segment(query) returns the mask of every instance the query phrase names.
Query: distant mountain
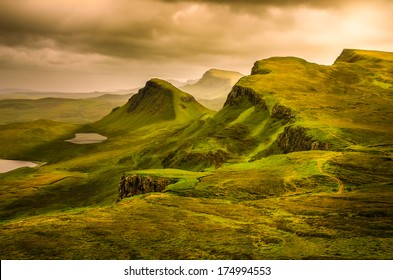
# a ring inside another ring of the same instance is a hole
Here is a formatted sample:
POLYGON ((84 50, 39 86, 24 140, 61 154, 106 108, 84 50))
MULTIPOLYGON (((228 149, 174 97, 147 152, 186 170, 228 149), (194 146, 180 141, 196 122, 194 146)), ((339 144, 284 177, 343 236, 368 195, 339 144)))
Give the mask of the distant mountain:
POLYGON ((186 81, 181 81, 173 79, 166 79, 166 81, 170 83, 175 86, 175 87, 180 88, 185 86, 194 84, 200 80, 198 79, 190 79, 186 81))
POLYGON ((45 119, 55 121, 81 124, 90 123, 99 120, 110 112, 112 108, 123 104, 130 98, 131 94, 119 95, 121 94, 106 94, 96 97, 82 99, 62 98, 58 98, 50 97, 38 99, 0 99, 0 125, 10 123, 32 121, 40 119, 45 119))
POLYGON ((166 81, 178 88, 182 87, 188 84, 189 83, 173 79, 167 79, 166 81))
POLYGON ((13 88, 1 88, 0 90, 0 94, 5 94, 17 92, 34 92, 34 90, 25 89, 13 88))
POLYGON ((67 98, 78 99, 93 98, 101 96, 106 94, 119 95, 123 95, 127 94, 136 93, 140 88, 135 88, 133 89, 124 89, 113 91, 104 92, 106 91, 82 92, 47 92, 33 91, 17 89, 3 89, 3 92, 0 92, 0 99, 32 99, 37 100, 35 99, 50 98, 67 98))
POLYGON ((129 132, 141 127, 156 124, 162 124, 169 121, 172 125, 181 124, 185 124, 197 119, 202 115, 211 111, 200 104, 190 95, 180 90, 168 82, 160 79, 152 79, 146 83, 145 87, 139 90, 137 94, 133 95, 126 104, 120 107, 113 109, 112 113, 105 117, 93 125, 106 132, 129 132))
POLYGON ((227 96, 232 87, 238 80, 244 76, 240 73, 231 71, 215 69, 209 69, 195 84, 188 85, 181 87, 181 89, 191 94, 198 99, 212 99, 223 98, 227 96))

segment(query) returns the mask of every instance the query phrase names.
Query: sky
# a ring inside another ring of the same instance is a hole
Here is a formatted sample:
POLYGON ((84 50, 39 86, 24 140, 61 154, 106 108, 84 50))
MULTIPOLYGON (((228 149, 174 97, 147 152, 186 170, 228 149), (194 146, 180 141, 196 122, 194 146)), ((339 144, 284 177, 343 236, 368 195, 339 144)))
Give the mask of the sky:
POLYGON ((237 71, 248 75, 255 61, 273 56, 297 56, 316 63, 331 65, 344 48, 393 51, 393 0, 243 0, 239 1, 221 0, 58 0, 0 0, 0 88, 19 88, 46 91, 67 91, 71 92, 104 91, 139 87, 151 78, 175 79, 183 81, 201 77, 206 70, 213 68, 237 71))

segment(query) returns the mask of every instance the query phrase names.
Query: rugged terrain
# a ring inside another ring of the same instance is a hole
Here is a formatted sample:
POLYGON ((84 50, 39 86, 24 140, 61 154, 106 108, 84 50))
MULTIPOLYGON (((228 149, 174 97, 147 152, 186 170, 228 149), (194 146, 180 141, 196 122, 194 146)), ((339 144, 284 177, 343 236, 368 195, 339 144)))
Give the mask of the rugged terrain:
POLYGON ((393 53, 357 50, 344 50, 332 66, 317 65, 296 57, 275 57, 258 61, 253 66, 251 75, 243 77, 229 91, 223 108, 217 112, 205 108, 187 93, 162 80, 152 79, 124 104, 100 120, 86 125, 74 125, 46 120, 0 126, 0 158, 29 160, 45 163, 38 168, 22 168, 0 175, 1 259, 306 259, 393 259, 393 110, 393 53), (64 141, 77 132, 95 132, 107 136, 108 140, 98 144, 77 145, 64 141))

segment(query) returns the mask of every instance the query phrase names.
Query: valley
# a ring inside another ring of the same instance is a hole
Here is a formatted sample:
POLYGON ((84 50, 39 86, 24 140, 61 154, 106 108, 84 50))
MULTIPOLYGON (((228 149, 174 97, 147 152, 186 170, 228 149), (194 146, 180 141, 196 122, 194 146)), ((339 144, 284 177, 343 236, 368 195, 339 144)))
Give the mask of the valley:
POLYGON ((114 105, 98 118, 97 107, 80 122, 75 119, 78 115, 67 118, 18 119, 19 110, 1 110, 0 141, 0 158, 47 163, 33 168, 24 167, 0 174, 0 255, 2 259, 393 259, 393 53, 387 52, 345 49, 332 66, 319 65, 294 57, 274 57, 256 61, 249 76, 236 75, 237 83, 228 90, 223 106, 207 108, 186 90, 191 84, 180 89, 161 79, 151 79, 133 96, 116 97, 116 104, 108 98, 104 106, 114 105), (82 133, 100 135, 104 141, 82 145, 67 141, 82 133), (130 188, 130 192, 119 195, 120 189, 130 188))

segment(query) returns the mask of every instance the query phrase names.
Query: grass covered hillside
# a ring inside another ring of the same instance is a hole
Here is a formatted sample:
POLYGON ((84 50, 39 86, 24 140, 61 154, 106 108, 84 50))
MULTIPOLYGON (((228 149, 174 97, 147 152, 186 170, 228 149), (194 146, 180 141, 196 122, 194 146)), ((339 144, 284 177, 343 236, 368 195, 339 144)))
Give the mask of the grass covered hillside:
POLYGON ((108 132, 129 132, 141 127, 146 127, 150 125, 171 126, 183 125, 197 119, 204 114, 212 112, 204 107, 195 100, 194 97, 178 89, 171 84, 163 80, 157 79, 152 79, 146 83, 145 87, 139 90, 137 94, 130 98, 126 104, 120 107, 114 108, 110 114, 94 124, 93 126, 101 130, 108 132))
POLYGON ((393 143, 393 132, 389 123, 393 119, 392 102, 393 84, 392 78, 393 61, 390 53, 366 51, 344 50, 333 66, 323 66, 307 62, 301 59, 292 57, 280 58, 272 58, 256 62, 251 75, 240 80, 229 95, 225 107, 219 114, 226 115, 235 118, 234 122, 246 125, 250 130, 250 136, 261 137, 253 159, 262 157, 269 154, 301 150, 324 149, 331 150, 355 149, 377 143, 388 144, 393 143), (254 113, 260 106, 267 117, 256 126, 252 123, 257 117, 261 117, 261 113, 254 113), (359 56, 363 58, 353 62, 341 61, 344 56, 359 56), (240 109, 241 114, 233 116, 234 109, 240 109))
POLYGON ((75 125, 44 120, 26 123, 0 125, 0 158, 27 160, 45 163, 35 168, 23 168, 0 174, 0 255, 2 259, 393 259, 393 251, 393 86, 393 54, 388 52, 357 50, 344 50, 332 66, 317 65, 296 57, 275 57, 256 61, 250 75, 241 78, 229 91, 223 108, 216 112, 206 109, 190 95, 161 80, 153 79, 124 105, 115 109, 99 121, 85 125, 75 125), (100 133, 109 138, 101 143, 82 145, 65 142, 78 132, 100 133))

